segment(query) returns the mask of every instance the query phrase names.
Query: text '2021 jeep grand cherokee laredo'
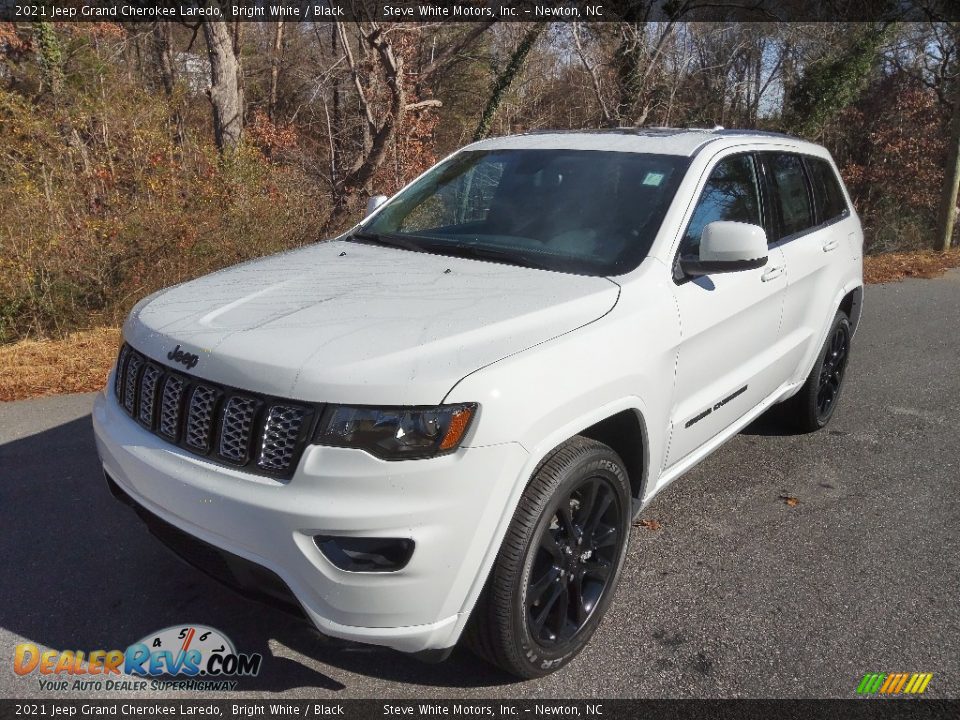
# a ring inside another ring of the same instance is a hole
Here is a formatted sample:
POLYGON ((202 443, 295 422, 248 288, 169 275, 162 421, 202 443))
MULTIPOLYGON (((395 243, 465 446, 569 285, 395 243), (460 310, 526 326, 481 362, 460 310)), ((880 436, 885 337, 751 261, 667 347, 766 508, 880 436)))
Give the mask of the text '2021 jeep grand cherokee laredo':
POLYGON ((243 264, 157 293, 139 303, 128 317, 116 371, 95 404, 94 421, 100 456, 112 490, 185 558, 232 583, 297 604, 324 634, 442 658, 463 633, 480 654, 517 675, 532 677, 558 669, 587 643, 614 594, 634 514, 664 487, 771 406, 781 402, 800 431, 826 425, 836 405, 862 298, 862 228, 825 149, 787 136, 748 132, 645 129, 591 133, 539 133, 482 141, 457 152, 421 176, 341 238, 243 264))

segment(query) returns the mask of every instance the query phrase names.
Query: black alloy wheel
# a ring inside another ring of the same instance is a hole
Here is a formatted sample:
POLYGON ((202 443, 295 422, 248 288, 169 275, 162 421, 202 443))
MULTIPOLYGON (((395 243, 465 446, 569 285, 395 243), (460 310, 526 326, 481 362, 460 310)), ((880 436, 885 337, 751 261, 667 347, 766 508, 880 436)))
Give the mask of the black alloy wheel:
POLYGON ((608 445, 577 435, 559 446, 541 463, 523 492, 488 579, 467 626, 464 639, 475 653, 518 677, 535 678, 554 672, 572 660, 588 643, 613 598, 626 555, 631 523, 632 489, 623 461, 608 445))
POLYGON ((814 432, 826 426, 834 415, 841 393, 851 350, 852 329, 848 318, 843 311, 837 311, 813 368, 799 391, 781 405, 777 411, 783 421, 793 429, 803 433, 814 432))
POLYGON ((586 625, 609 587, 611 576, 621 544, 621 531, 618 521, 622 514, 617 493, 608 479, 594 476, 586 478, 561 499, 553 515, 540 531, 526 592, 528 629, 532 638, 541 646, 549 648, 570 642, 586 625))
POLYGON ((844 324, 837 324, 834 328, 832 336, 828 340, 826 351, 821 365, 817 395, 817 407, 818 419, 823 420, 831 415, 840 391, 842 381, 847 362, 849 346, 849 326, 844 324))

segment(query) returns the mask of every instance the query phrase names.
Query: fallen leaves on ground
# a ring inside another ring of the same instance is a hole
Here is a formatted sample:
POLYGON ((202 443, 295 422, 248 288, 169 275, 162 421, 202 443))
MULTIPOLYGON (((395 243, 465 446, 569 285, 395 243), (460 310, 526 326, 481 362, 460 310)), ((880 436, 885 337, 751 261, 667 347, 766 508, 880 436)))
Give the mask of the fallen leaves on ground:
POLYGON ((908 277, 923 278, 938 277, 951 268, 960 267, 960 249, 947 252, 922 251, 903 253, 888 253, 866 256, 864 260, 864 279, 866 283, 884 283, 898 281, 908 277))
POLYGON ((654 531, 660 530, 662 528, 662 524, 656 520, 652 519, 643 519, 635 523, 634 522, 634 527, 642 527, 649 530, 654 531))
POLYGON ((782 495, 778 497, 785 502, 784 503, 790 507, 795 507, 800 504, 800 500, 795 497, 786 495, 782 495))
POLYGON ((98 328, 94 330, 75 332, 60 340, 27 340, 0 346, 0 401, 9 401, 56 394, 94 391, 102 388, 117 353, 120 334, 117 328, 98 328))

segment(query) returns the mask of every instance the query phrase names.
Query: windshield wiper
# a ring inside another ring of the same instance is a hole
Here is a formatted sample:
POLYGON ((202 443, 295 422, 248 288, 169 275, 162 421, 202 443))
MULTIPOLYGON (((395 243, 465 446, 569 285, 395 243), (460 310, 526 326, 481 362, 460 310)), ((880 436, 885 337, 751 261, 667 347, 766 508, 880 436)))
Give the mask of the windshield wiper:
POLYGON ((537 258, 521 251, 493 248, 487 246, 467 245, 445 243, 436 245, 429 245, 426 249, 448 255, 515 265, 536 269, 545 269, 544 264, 537 258))
POLYGON ((425 251, 423 246, 417 243, 398 236, 364 232, 362 231, 355 231, 349 235, 347 239, 351 239, 363 242, 421 252, 425 251))
POLYGON ((373 244, 421 252, 489 261, 537 269, 545 269, 544 265, 533 256, 516 250, 501 249, 475 245, 462 245, 447 241, 439 242, 429 242, 430 238, 424 238, 427 242, 419 243, 401 236, 360 231, 354 231, 346 239, 373 244))

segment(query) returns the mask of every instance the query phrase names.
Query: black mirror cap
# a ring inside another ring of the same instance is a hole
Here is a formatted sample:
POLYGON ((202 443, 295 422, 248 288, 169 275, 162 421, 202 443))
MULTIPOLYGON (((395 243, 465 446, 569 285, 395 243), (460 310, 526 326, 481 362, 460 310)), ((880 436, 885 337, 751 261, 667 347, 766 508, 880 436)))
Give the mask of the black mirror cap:
POLYGON ((686 277, 695 277, 713 274, 736 272, 758 269, 766 265, 768 261, 768 255, 759 258, 725 261, 703 261, 694 256, 682 256, 678 263, 681 273, 686 277))

